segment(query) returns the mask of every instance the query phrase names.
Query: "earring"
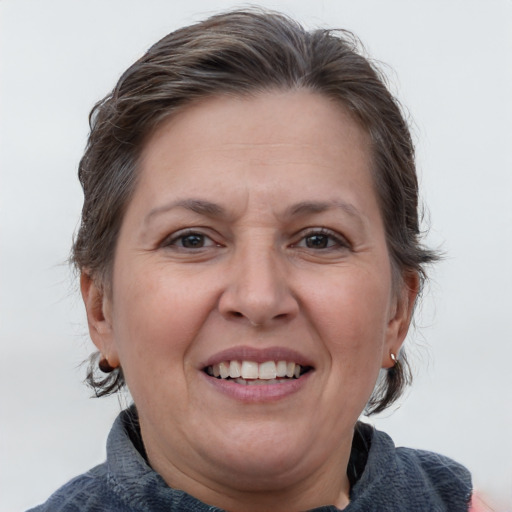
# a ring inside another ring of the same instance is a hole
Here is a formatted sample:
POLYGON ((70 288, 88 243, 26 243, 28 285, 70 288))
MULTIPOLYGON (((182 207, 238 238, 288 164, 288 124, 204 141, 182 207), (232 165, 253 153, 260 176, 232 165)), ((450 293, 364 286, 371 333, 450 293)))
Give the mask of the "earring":
POLYGON ((394 353, 391 352, 390 355, 391 360, 393 361, 395 367, 398 363, 398 361, 394 353))
POLYGON ((98 366, 100 370, 104 373, 110 373, 112 372, 116 369, 110 365, 106 356, 102 356, 99 361, 98 366))

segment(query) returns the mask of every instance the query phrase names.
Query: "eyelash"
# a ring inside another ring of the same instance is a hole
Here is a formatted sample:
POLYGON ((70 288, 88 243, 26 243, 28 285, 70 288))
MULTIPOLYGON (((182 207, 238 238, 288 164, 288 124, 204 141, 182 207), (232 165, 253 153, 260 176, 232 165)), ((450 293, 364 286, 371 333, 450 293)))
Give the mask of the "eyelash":
POLYGON ((319 250, 350 249, 351 245, 346 239, 346 238, 328 229, 324 228, 313 228, 301 233, 301 237, 297 243, 293 244, 293 247, 302 247, 299 245, 303 242, 307 243, 306 240, 314 236, 322 237, 325 239, 332 240, 330 241, 334 242, 326 247, 313 247, 301 246, 306 249, 319 250))
MULTIPOLYGON (((301 231, 299 240, 291 245, 292 248, 298 248, 307 249, 315 251, 324 251, 340 249, 350 249, 351 245, 344 237, 326 228, 311 228, 302 232, 301 231), (327 241, 328 246, 320 247, 307 246, 307 239, 315 236, 327 241)), ((161 243, 161 247, 174 247, 183 250, 192 250, 202 249, 214 246, 220 247, 220 244, 216 243, 210 236, 196 229, 191 229, 186 230, 175 233, 168 237, 161 243), (187 247, 183 245, 184 240, 191 237, 196 237, 201 239, 201 245, 198 247, 187 247)))
POLYGON ((211 237, 195 229, 189 229, 176 233, 175 233, 168 237, 162 242, 161 247, 170 247, 174 246, 180 249, 188 250, 201 249, 212 246, 219 246, 211 237), (207 240, 211 242, 207 245, 202 245, 199 247, 186 247, 183 245, 178 245, 179 241, 183 242, 187 237, 194 237, 201 238, 203 243, 207 240))

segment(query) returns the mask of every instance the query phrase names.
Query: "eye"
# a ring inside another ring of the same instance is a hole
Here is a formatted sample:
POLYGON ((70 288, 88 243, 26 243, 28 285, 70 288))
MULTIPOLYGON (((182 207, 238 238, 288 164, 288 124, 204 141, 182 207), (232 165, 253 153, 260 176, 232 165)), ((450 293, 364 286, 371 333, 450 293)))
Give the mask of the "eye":
POLYGON ((190 249, 188 250, 200 249, 217 245, 210 237, 200 232, 192 231, 187 231, 171 235, 162 245, 165 247, 175 247, 179 249, 190 249))
POLYGON ((344 237, 324 228, 319 229, 313 229, 304 234, 300 240, 293 246, 297 247, 318 250, 334 249, 338 248, 343 249, 349 248, 349 244, 344 237))
POLYGON ((333 245, 333 241, 328 235, 320 234, 312 234, 304 238, 306 247, 316 249, 324 249, 333 245))

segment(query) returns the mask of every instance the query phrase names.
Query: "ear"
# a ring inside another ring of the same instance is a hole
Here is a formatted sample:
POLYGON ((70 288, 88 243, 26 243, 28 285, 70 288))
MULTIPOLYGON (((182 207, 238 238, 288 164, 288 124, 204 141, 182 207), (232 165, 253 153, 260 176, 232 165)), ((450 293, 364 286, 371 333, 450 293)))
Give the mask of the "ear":
POLYGON ((388 324, 382 362, 382 368, 389 368, 395 365, 395 361, 391 360, 391 354, 397 356, 408 332, 416 299, 419 292, 420 281, 418 273, 410 271, 404 273, 400 285, 400 289, 396 291, 395 302, 388 324))
POLYGON ((112 305, 111 300, 105 291, 103 286, 99 285, 87 272, 83 271, 80 277, 80 286, 83 300, 85 305, 90 336, 95 345, 112 368, 118 367, 120 363, 114 339, 114 334, 112 326, 112 305))

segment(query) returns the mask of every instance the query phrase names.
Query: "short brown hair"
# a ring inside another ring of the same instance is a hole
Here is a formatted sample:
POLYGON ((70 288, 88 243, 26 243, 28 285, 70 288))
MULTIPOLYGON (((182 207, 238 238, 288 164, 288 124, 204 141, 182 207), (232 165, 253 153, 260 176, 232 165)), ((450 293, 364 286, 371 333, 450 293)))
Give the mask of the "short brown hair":
MULTIPOLYGON (((418 188, 413 145, 408 126, 397 101, 388 90, 384 76, 364 54, 356 37, 348 31, 322 29, 307 31, 298 23, 282 14, 256 9, 229 11, 169 34, 154 45, 122 75, 112 92, 93 107, 90 117, 90 134, 86 150, 79 166, 79 178, 85 193, 81 224, 73 247, 71 259, 79 271, 85 272, 108 289, 110 281, 116 243, 125 210, 136 185, 138 160, 145 141, 160 123, 178 110, 201 98, 221 94, 243 95, 272 90, 308 89, 340 102, 370 136, 372 144, 372 173, 384 222, 395 281, 406 272, 417 272, 423 285, 426 265, 436 259, 436 253, 421 246, 418 207, 418 188)), ((403 351, 397 365, 386 372, 368 403, 367 413, 380 412, 396 400, 412 378, 403 351)), ((122 370, 118 369, 98 380, 95 371, 96 353, 91 360, 88 381, 100 396, 116 391, 124 384, 122 370)))

